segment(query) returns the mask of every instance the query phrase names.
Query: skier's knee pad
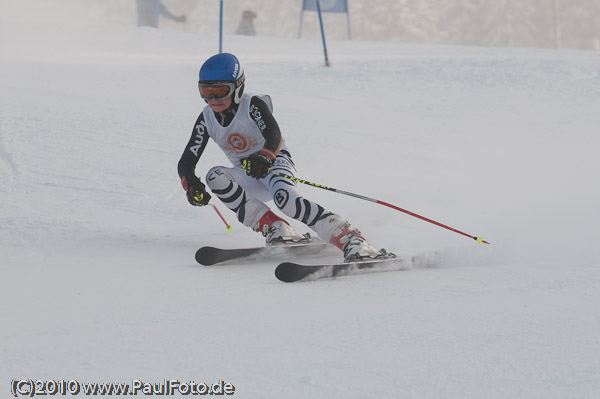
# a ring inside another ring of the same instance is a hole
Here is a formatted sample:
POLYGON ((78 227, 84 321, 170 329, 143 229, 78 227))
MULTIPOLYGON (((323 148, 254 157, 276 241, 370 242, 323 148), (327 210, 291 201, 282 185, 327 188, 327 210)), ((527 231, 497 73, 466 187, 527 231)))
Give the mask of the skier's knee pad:
POLYGON ((287 179, 280 177, 273 177, 270 182, 270 190, 271 198, 279 209, 289 216, 293 216, 296 211, 296 200, 302 200, 294 185, 289 183, 287 179))
POLYGON ((224 167, 220 166, 215 166, 208 171, 205 179, 207 184, 211 190, 215 190, 223 189, 229 185, 233 179, 227 172, 224 167))
MULTIPOLYGON (((241 169, 237 170, 220 166, 217 166, 210 169, 206 176, 206 183, 211 190, 228 208, 237 213, 238 220, 246 226, 253 228, 257 225, 260 218, 268 211, 268 207, 264 203, 250 195, 248 195, 246 191, 237 180, 242 180, 246 173, 241 169)), ((264 191, 265 186, 261 186, 264 191)))
MULTIPOLYGON (((278 188, 275 192, 273 196, 273 200, 276 205, 280 210, 284 211, 290 200, 290 191, 285 188, 278 188)), ((294 200, 295 198, 291 199, 294 200)))

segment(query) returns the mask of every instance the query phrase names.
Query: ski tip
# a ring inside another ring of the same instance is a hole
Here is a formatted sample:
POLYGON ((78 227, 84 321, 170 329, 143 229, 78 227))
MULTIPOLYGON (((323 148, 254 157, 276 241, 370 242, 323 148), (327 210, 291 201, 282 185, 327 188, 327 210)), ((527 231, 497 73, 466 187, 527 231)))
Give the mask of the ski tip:
POLYGON ((303 279, 315 271, 319 266, 314 267, 312 266, 301 265, 291 262, 283 262, 276 267, 275 271, 275 275, 277 279, 281 281, 286 283, 290 283, 299 281, 303 279))
POLYGON ((276 268, 274 273, 277 279, 283 282, 290 283, 296 281, 290 274, 288 268, 285 263, 280 263, 276 268))
POLYGON ((212 247, 202 247, 196 251, 195 256, 195 260, 200 264, 206 266, 210 266, 219 262, 216 259, 215 253, 219 251, 218 248, 212 247))

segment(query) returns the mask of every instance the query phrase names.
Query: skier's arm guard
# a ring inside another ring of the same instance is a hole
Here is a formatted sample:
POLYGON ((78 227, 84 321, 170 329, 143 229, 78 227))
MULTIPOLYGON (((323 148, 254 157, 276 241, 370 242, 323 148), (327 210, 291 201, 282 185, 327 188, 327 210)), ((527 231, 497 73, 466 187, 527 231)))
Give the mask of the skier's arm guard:
POLYGON ((178 163, 178 171, 179 177, 195 175, 195 168, 206 146, 209 139, 209 136, 206 130, 206 125, 203 114, 201 112, 195 124, 190 138, 184 150, 178 163))
POLYGON ((265 140, 264 150, 268 151, 268 153, 273 155, 273 159, 278 153, 282 145, 283 141, 280 129, 277 122, 274 117, 266 102, 257 96, 255 96, 251 99, 249 111, 251 117, 257 124, 265 140))
POLYGON ((204 120, 202 112, 198 118, 195 125, 190 139, 188 142, 178 163, 178 173, 183 187, 186 192, 187 198, 190 204, 198 206, 206 205, 210 201, 211 195, 206 191, 205 186, 195 174, 195 168, 205 148, 209 138, 204 120))

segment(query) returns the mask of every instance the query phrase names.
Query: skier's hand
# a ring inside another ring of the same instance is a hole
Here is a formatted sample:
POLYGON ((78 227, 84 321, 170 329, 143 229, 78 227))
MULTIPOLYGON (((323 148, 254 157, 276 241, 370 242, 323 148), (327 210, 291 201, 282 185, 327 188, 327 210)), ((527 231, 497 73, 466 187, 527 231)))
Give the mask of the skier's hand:
POLYGON ((246 171, 247 175, 257 179, 261 179, 267 176, 269 172, 275 158, 274 154, 268 150, 264 149, 259 152, 253 154, 243 161, 242 166, 246 171))
POLYGON ((205 186, 198 177, 191 175, 193 176, 186 176, 182 177, 181 182, 183 187, 186 192, 187 197, 188 201, 191 205, 198 206, 203 206, 208 204, 212 196, 206 191, 205 186))

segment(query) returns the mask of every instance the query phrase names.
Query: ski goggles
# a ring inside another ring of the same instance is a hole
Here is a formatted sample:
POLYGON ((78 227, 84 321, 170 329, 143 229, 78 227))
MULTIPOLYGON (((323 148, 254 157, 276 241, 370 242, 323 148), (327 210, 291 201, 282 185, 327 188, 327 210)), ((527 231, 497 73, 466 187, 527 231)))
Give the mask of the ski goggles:
POLYGON ((213 98, 219 101, 223 100, 232 95, 235 89, 235 82, 219 82, 217 83, 198 83, 200 94, 203 99, 207 101, 213 98))

